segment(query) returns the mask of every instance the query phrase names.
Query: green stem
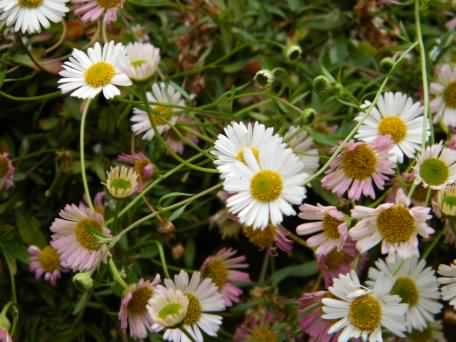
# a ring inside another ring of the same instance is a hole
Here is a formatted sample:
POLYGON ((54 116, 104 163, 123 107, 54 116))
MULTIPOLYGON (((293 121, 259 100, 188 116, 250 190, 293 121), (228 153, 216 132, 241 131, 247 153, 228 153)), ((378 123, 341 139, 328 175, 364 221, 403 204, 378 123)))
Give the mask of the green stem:
POLYGON ((262 264, 262 266, 259 278, 259 282, 260 284, 264 284, 269 261, 269 251, 267 250, 266 249, 262 264))
POLYGON ((170 278, 170 276, 167 265, 163 247, 160 241, 156 240, 153 240, 153 243, 155 243, 157 247, 159 253, 161 264, 163 271, 163 272, 167 278, 170 278))
POLYGON ((85 128, 85 124, 88 112, 90 105, 91 101, 90 99, 85 103, 81 119, 80 132, 80 157, 81 171, 82 179, 85 195, 86 200, 90 208, 94 211, 94 206, 92 201, 88 184, 87 180, 85 160, 84 144, 85 128))
MULTIPOLYGON (((440 232, 434 238, 431 244, 425 251, 422 256, 422 259, 427 259, 427 258, 435 247, 436 247, 439 241, 443 235, 445 231, 445 228, 444 228, 440 230, 440 232)), ((451 225, 451 222, 450 223, 451 225)))
POLYGON ((128 288, 128 284, 124 281, 121 275, 114 262, 112 257, 110 258, 109 259, 109 267, 113 278, 115 282, 119 284, 123 289, 127 289, 128 288))
POLYGON ((0 96, 4 97, 13 101, 25 102, 32 101, 38 101, 50 99, 59 97, 63 95, 61 91, 58 91, 46 94, 34 96, 26 97, 19 97, 0 91, 0 96))

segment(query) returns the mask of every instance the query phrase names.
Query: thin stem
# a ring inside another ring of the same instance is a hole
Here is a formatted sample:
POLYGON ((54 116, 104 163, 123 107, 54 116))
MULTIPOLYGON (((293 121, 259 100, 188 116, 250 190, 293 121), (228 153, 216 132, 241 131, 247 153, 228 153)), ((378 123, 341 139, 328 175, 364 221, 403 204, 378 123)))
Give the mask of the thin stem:
POLYGON ((102 34, 102 39, 104 43, 107 43, 108 41, 107 28, 107 24, 106 20, 102 19, 104 18, 102 17, 99 19, 101 20, 102 34))
POLYGON ((45 53, 46 55, 58 48, 64 41, 66 36, 67 30, 66 22, 63 19, 62 22, 62 32, 60 36, 58 41, 53 45, 47 49, 46 48, 45 53))
POLYGON ((28 48, 24 43, 22 39, 21 35, 17 34, 16 36, 20 44, 23 48, 28 56, 32 62, 38 69, 38 70, 47 72, 47 71, 39 62, 28 48))
MULTIPOLYGON (((443 235, 445 231, 445 228, 444 228, 440 230, 440 232, 434 238, 431 244, 425 251, 422 256, 422 259, 427 259, 427 258, 435 247, 436 247, 439 241, 443 235)), ((452 224, 450 220, 450 225, 452 224)))
POLYGON ((4 97, 13 101, 24 102, 35 101, 39 101, 60 97, 64 94, 60 91, 58 91, 46 94, 34 96, 26 97, 19 97, 0 91, 0 96, 4 97))
POLYGON ((157 247, 159 254, 162 268, 164 273, 167 278, 170 278, 170 276, 167 265, 163 247, 160 241, 156 240, 154 240, 153 243, 155 243, 157 247))
POLYGON ((85 160, 84 143, 85 129, 85 125, 86 119, 90 105, 91 101, 90 99, 85 103, 81 119, 80 132, 80 156, 81 172, 83 185, 85 194, 85 198, 91 209, 94 210, 94 206, 92 201, 88 184, 87 180, 85 160))
POLYGON ((120 285, 123 289, 127 289, 128 288, 128 284, 124 281, 121 275, 114 262, 112 257, 110 258, 109 259, 109 268, 110 270, 114 281, 120 285))
POLYGON ((265 282, 266 274, 268 266, 269 260, 270 255, 268 250, 266 250, 265 253, 262 264, 262 266, 259 278, 259 283, 262 284, 265 282))

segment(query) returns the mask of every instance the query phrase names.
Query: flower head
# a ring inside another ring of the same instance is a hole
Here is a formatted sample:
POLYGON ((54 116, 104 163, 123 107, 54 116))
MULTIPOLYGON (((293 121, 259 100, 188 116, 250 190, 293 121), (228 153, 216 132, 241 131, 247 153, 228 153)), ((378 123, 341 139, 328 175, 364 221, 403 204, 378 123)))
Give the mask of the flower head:
POLYGON ((438 272, 441 277, 438 278, 438 280, 441 285, 441 293, 444 300, 448 301, 451 306, 456 310, 456 263, 448 265, 443 264, 439 265, 438 272))
POLYGON ((75 14, 80 16, 82 21, 87 22, 96 22, 101 16, 106 24, 113 22, 117 20, 117 14, 119 9, 123 7, 124 0, 71 0, 74 6, 74 10, 75 14))
POLYGON ((142 43, 134 42, 136 43, 131 43, 126 46, 126 50, 128 61, 128 63, 125 68, 125 72, 129 77, 131 79, 135 81, 144 81, 148 79, 157 71, 160 60, 160 49, 155 47, 149 43, 142 43))
POLYGON ((434 121, 443 121, 444 124, 448 126, 456 126, 456 67, 445 64, 436 69, 437 73, 436 80, 430 84, 430 90, 432 96, 433 94, 433 99, 430 104, 432 112, 435 113, 434 121))
POLYGON ((304 166, 304 172, 310 175, 314 173, 318 169, 319 163, 319 153, 315 146, 313 141, 311 137, 304 131, 300 128, 293 126, 291 126, 288 131, 284 137, 284 140, 286 143, 299 158, 303 162, 304 166))
POLYGON ((242 231, 249 241, 256 246, 261 250, 266 249, 274 256, 277 248, 287 254, 291 253, 293 248, 293 244, 292 240, 288 239, 286 233, 286 229, 279 225, 269 225, 264 229, 256 229, 252 227, 246 226, 242 226, 242 231))
MULTIPOLYGON (((147 306, 149 314, 153 322, 153 331, 159 331, 169 328, 174 328, 183 322, 187 314, 189 303, 188 297, 180 290, 173 288, 159 287, 161 288, 156 288, 156 291, 149 301, 147 306)), ((166 331, 168 335, 176 336, 177 342, 181 336, 178 331, 174 332, 174 331, 179 329, 171 329, 166 331)), ((171 337, 170 340, 175 341, 171 337)))
MULTIPOLYGON (((280 332, 277 326, 284 317, 281 313, 263 308, 260 308, 247 312, 244 320, 236 329, 234 336, 233 341, 248 342, 278 342, 280 337, 280 332)), ((287 341, 294 341, 294 333, 289 334, 287 341)))
POLYGON ((121 199, 126 198, 130 196, 137 191, 138 183, 138 175, 134 168, 127 167, 123 166, 116 166, 111 168, 107 174, 107 178, 106 187, 109 192, 114 198, 121 199))
POLYGON ((1 191, 10 189, 13 185, 13 180, 15 172, 15 168, 13 165, 8 153, 0 153, 0 193, 1 191))
POLYGON ((36 279, 40 279, 42 277, 52 285, 55 286, 58 280, 61 276, 61 272, 63 271, 63 267, 61 266, 60 257, 55 248, 49 245, 41 249, 36 246, 32 245, 28 247, 28 252, 30 256, 30 261, 29 265, 30 271, 35 274, 36 279))
POLYGON ((141 191, 144 187, 146 183, 152 177, 155 168, 154 165, 144 153, 140 152, 139 153, 125 154, 124 153, 118 156, 117 160, 124 162, 134 167, 135 172, 138 176, 138 191, 141 191))
POLYGON ((445 215, 450 216, 456 216, 456 183, 452 183, 445 186, 445 187, 438 191, 437 200, 437 204, 439 211, 445 215))

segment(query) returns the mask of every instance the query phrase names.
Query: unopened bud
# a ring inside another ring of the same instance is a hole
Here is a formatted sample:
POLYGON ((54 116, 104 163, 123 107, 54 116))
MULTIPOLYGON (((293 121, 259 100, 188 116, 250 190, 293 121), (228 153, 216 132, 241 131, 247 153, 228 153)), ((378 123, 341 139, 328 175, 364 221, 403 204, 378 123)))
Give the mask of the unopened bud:
POLYGON ((393 58, 389 57, 386 57, 381 60, 380 65, 385 71, 389 71, 394 66, 395 62, 393 58))
POLYGON ((173 234, 175 231, 175 225, 170 221, 166 219, 164 219, 160 221, 158 231, 163 234, 173 234))
POLYGON ((185 247, 180 243, 178 243, 178 244, 172 247, 172 255, 173 259, 177 260, 181 258, 184 254, 185 250, 185 247))
POLYGON ((258 85, 262 87, 267 88, 271 87, 274 81, 274 73, 270 70, 266 69, 262 69, 255 74, 254 79, 258 84, 258 85))
POLYGON ((286 56, 289 61, 293 62, 300 58, 302 54, 302 49, 297 45, 290 45, 292 46, 288 46, 286 50, 286 56))
POLYGON ((75 274, 72 279, 72 280, 76 287, 77 287, 82 290, 88 290, 92 288, 93 288, 93 280, 90 273, 86 272, 81 272, 76 274, 75 274))
POLYGON ((313 81, 313 87, 316 89, 314 90, 321 91, 328 90, 332 87, 332 83, 326 76, 320 75, 316 77, 315 77, 313 81))

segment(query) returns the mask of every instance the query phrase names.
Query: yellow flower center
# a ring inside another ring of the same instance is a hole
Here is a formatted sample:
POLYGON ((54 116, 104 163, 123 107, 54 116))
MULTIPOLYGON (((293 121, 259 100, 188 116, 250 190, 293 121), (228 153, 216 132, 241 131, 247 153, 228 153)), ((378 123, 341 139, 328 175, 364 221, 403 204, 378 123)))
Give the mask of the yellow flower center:
POLYGON ((105 62, 99 62, 92 65, 86 70, 85 75, 85 80, 87 84, 94 88, 103 87, 109 84, 112 80, 115 74, 115 70, 113 66, 109 63, 105 62))
POLYGON ((268 225, 264 230, 258 229, 254 229, 250 227, 244 226, 243 228, 243 232, 250 242, 260 248, 267 248, 272 247, 275 241, 276 237, 276 230, 277 228, 273 225, 268 225))
POLYGON ((42 249, 38 257, 38 259, 41 265, 45 272, 53 272, 59 269, 60 263, 60 258, 57 252, 54 248, 50 246, 46 246, 46 247, 42 249))
POLYGON ((250 342, 277 342, 278 340, 277 334, 269 327, 265 326, 258 326, 253 329, 247 339, 250 342))
POLYGON ((454 82, 449 83, 443 94, 444 99, 447 106, 453 109, 456 108, 456 81, 452 81, 454 82))
POLYGON ((218 288, 222 288, 225 284, 228 278, 228 270, 226 266, 224 261, 219 258, 212 258, 214 259, 210 260, 206 266, 205 270, 203 272, 204 276, 209 278, 212 279, 218 288))
POLYGON ((121 0, 96 0, 97 4, 101 7, 105 9, 110 9, 116 7, 120 4, 121 0))
POLYGON ((18 0, 17 4, 18 2, 19 7, 26 8, 36 8, 40 6, 43 2, 43 0, 18 0))
POLYGON ((409 240, 412 234, 416 232, 416 223, 414 217, 410 213, 408 209, 401 205, 396 205, 392 207, 384 210, 377 216, 377 227, 383 238, 387 243, 395 244, 405 242, 409 240))
MULTIPOLYGON (((235 158, 245 164, 246 163, 245 161, 244 152, 245 148, 242 148, 237 154, 235 158)), ((260 154, 259 150, 255 147, 250 147, 250 149, 256 160, 259 161, 260 154)))
POLYGON ((322 225, 323 223, 323 230, 325 234, 328 239, 339 239, 340 235, 338 230, 338 226, 344 222, 338 220, 331 216, 327 214, 323 217, 322 225))
POLYGON ((0 155, 0 178, 4 177, 7 173, 9 168, 9 164, 8 160, 4 157, 0 155))
POLYGON ((419 174, 426 184, 433 186, 438 186, 444 184, 447 180, 449 176, 449 169, 447 164, 443 161, 437 158, 431 158, 424 160, 421 164, 419 168, 419 174))
POLYGON ((151 107, 151 113, 149 114, 149 118, 151 121, 155 126, 159 126, 168 124, 173 115, 173 109, 170 107, 162 105, 155 105, 151 107))
POLYGON ((380 325, 382 316, 382 310, 381 305, 375 297, 371 295, 363 295, 353 300, 350 305, 349 312, 349 319, 352 324, 357 328, 362 331, 372 332, 380 325))
POLYGON ((270 202, 275 200, 280 197, 283 189, 283 181, 282 176, 278 173, 274 171, 270 170, 263 170, 256 173, 253 177, 251 181, 250 187, 250 191, 253 198, 261 202, 270 202))
POLYGON ((344 172, 347 177, 357 180, 363 180, 374 175, 377 165, 377 160, 376 153, 366 144, 361 144, 350 150, 346 150, 343 154, 341 160, 341 165, 344 172))
POLYGON ((182 305, 179 303, 170 303, 166 305, 159 311, 158 315, 162 320, 166 320, 168 316, 174 316, 178 314, 182 309, 182 305))
POLYGON ((401 142, 405 137, 407 133, 407 127, 404 121, 398 116, 389 116, 381 119, 378 126, 378 130, 381 135, 390 135, 393 140, 396 144, 401 142))
POLYGON ((101 245, 100 243, 94 235, 93 232, 101 233, 102 229, 99 223, 93 220, 85 219, 81 221, 76 225, 75 232, 76 238, 81 245, 85 248, 89 250, 94 251, 99 249, 101 245))
POLYGON ((189 300, 188 305, 187 312, 183 322, 184 325, 192 325, 196 323, 200 320, 202 314, 202 310, 201 305, 198 299, 193 295, 187 292, 186 296, 189 300))
POLYGON ((414 280, 408 277, 399 277, 395 282, 393 287, 391 291, 392 294, 398 295, 401 299, 403 303, 407 303, 411 308, 417 305, 419 301, 419 293, 418 289, 414 280))
POLYGON ((130 314, 137 315, 143 315, 145 314, 148 301, 151 297, 153 293, 153 290, 147 287, 143 287, 136 289, 132 294, 132 296, 130 302, 129 300, 128 306, 128 310, 130 314))
POLYGON ((344 253, 343 251, 339 251, 335 249, 333 249, 330 253, 326 255, 324 264, 328 267, 328 269, 332 271, 337 270, 338 267, 343 264, 347 264, 351 262, 354 258, 348 254, 344 253))

